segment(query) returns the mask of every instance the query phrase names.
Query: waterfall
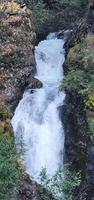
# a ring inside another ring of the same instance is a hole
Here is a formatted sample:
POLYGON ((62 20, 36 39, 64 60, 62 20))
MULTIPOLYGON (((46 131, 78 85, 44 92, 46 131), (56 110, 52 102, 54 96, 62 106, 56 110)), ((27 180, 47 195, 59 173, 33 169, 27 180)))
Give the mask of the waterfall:
POLYGON ((12 123, 15 135, 16 143, 18 148, 21 152, 22 157, 24 161, 24 165, 27 173, 32 176, 36 179, 38 176, 42 168, 46 168, 48 174, 53 175, 57 169, 63 162, 64 137, 64 132, 62 123, 60 119, 59 112, 59 107, 63 104, 65 96, 64 92, 59 92, 59 87, 60 83, 63 78, 63 65, 65 58, 65 54, 64 47, 65 39, 57 39, 56 33, 54 34, 49 34, 46 40, 40 42, 35 48, 35 56, 37 67, 36 65, 37 71, 35 77, 42 81, 44 87, 40 89, 35 89, 32 94, 30 89, 24 92, 23 97, 16 109, 12 121, 12 123))

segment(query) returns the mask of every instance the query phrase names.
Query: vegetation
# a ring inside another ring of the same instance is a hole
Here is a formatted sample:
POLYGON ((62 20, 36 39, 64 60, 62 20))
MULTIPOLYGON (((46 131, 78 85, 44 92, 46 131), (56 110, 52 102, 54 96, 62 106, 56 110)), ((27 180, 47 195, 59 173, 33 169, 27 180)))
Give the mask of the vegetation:
POLYGON ((87 114, 87 116, 89 128, 91 139, 92 142, 94 142, 94 112, 90 111, 88 111, 87 114))
POLYGON ((47 190, 52 192, 53 196, 58 200, 72 200, 73 198, 73 193, 74 189, 80 185, 81 177, 80 173, 78 172, 79 173, 70 172, 68 166, 63 166, 65 167, 60 167, 52 177, 51 175, 51 177, 47 175, 46 169, 43 169, 40 174, 39 179, 40 182, 43 187, 47 189, 47 190))
POLYGON ((81 1, 83 0, 55 0, 53 5, 53 9, 54 7, 55 9, 60 11, 60 10, 68 8, 71 9, 77 9, 75 10, 80 9, 82 8, 80 7, 85 7, 87 5, 88 1, 86 0, 81 1))
POLYGON ((12 132, 10 124, 9 112, 6 106, 2 105, 1 107, 0 105, 0 199, 2 200, 6 200, 10 199, 10 200, 14 199, 15 200, 16 196, 17 189, 19 181, 19 174, 17 160, 17 154, 16 149, 14 144, 14 140, 12 134, 12 132))
POLYGON ((36 1, 33 5, 32 11, 33 15, 33 21, 35 25, 36 32, 40 33, 41 32, 42 32, 45 25, 45 23, 47 27, 47 25, 49 20, 51 20, 51 15, 49 10, 46 6, 46 4, 42 1, 44 0, 38 0, 37 4, 36 1))
POLYGON ((78 93, 79 89, 82 89, 82 85, 80 84, 83 84, 83 79, 84 75, 83 71, 79 70, 71 70, 66 77, 65 77, 63 82, 60 87, 61 90, 64 89, 68 91, 69 92, 78 93))
MULTIPOLYGON (((1 200, 14 199, 16 198, 16 192, 18 185, 19 175, 17 167, 17 155, 14 143, 12 138, 8 138, 8 137, 1 135, 3 136, 0 136, 0 198, 1 200)), ((0 135, 2 133, 2 131, 0 131, 0 135)))
POLYGON ((56 24, 63 24, 63 27, 65 24, 65 20, 67 25, 67 22, 69 27, 71 25, 69 24, 73 22, 77 19, 82 16, 86 9, 88 2, 88 0, 53 0, 47 0, 49 1, 43 0, 37 0, 33 1, 29 0, 24 0, 24 1, 30 9, 30 6, 33 14, 33 19, 37 34, 38 33, 44 33, 45 30, 46 32, 49 27, 50 29, 53 23, 54 25, 54 27, 58 25, 56 24), (61 21, 63 22, 60 22, 61 21))
MULTIPOLYGON (((93 121, 94 113, 94 35, 90 33, 89 32, 85 38, 82 38, 81 42, 80 42, 70 49, 68 56, 67 63, 67 64, 69 67, 68 73, 60 87, 61 89, 65 89, 69 93, 81 95, 83 98, 84 104, 84 108, 87 114, 87 119, 90 130, 90 131, 94 136, 94 119, 93 121)), ((92 134, 91 135, 92 138, 92 134)))

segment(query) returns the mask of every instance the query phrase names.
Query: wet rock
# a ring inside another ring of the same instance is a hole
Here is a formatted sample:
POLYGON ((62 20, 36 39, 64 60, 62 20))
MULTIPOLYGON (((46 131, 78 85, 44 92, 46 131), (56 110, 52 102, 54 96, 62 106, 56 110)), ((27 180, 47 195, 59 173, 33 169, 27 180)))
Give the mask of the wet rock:
POLYGON ((31 89, 42 88, 43 87, 43 83, 39 80, 37 78, 33 78, 32 76, 30 83, 27 87, 27 89, 31 89))
POLYGON ((53 196, 44 188, 42 186, 31 180, 30 179, 28 176, 24 176, 21 180, 21 184, 20 188, 18 192, 17 200, 46 200, 44 199, 49 200, 55 200, 53 196))
POLYGON ((86 34, 90 32, 94 33, 94 2, 91 0, 90 4, 89 4, 87 12, 85 16, 79 20, 77 24, 76 23, 74 27, 73 25, 73 31, 71 33, 69 38, 66 42, 65 47, 68 52, 69 47, 70 48, 73 47, 76 43, 80 42, 82 38, 85 38, 86 34))

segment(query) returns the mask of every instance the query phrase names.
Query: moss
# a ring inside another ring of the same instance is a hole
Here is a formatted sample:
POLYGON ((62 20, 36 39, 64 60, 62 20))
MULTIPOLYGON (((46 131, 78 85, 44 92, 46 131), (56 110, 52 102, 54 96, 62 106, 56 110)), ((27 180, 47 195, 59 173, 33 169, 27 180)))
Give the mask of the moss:
POLYGON ((27 8, 24 14, 24 16, 29 17, 32 15, 32 10, 28 8, 27 8))
POLYGON ((93 111, 94 111, 94 94, 90 94, 90 96, 89 94, 85 102, 86 107, 93 111))

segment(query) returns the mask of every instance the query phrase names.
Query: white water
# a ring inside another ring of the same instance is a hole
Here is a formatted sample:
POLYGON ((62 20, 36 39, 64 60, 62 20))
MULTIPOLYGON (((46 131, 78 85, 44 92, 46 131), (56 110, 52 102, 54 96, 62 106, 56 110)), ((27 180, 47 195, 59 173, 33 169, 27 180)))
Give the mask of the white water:
POLYGON ((43 88, 39 89, 35 89, 33 95, 29 90, 24 93, 23 98, 16 109, 15 114, 12 120, 12 124, 14 129, 16 140, 17 145, 18 143, 18 148, 20 149, 24 148, 22 155, 27 173, 34 177, 36 180, 42 168, 46 168, 48 174, 52 175, 63 162, 64 135, 64 131, 59 116, 59 108, 63 103, 65 96, 64 92, 59 92, 59 88, 60 82, 63 77, 63 70, 62 66, 64 62, 64 40, 57 39, 54 34, 50 34, 47 39, 39 43, 39 44, 35 49, 35 55, 37 66, 37 72, 36 77, 43 82, 43 88))

